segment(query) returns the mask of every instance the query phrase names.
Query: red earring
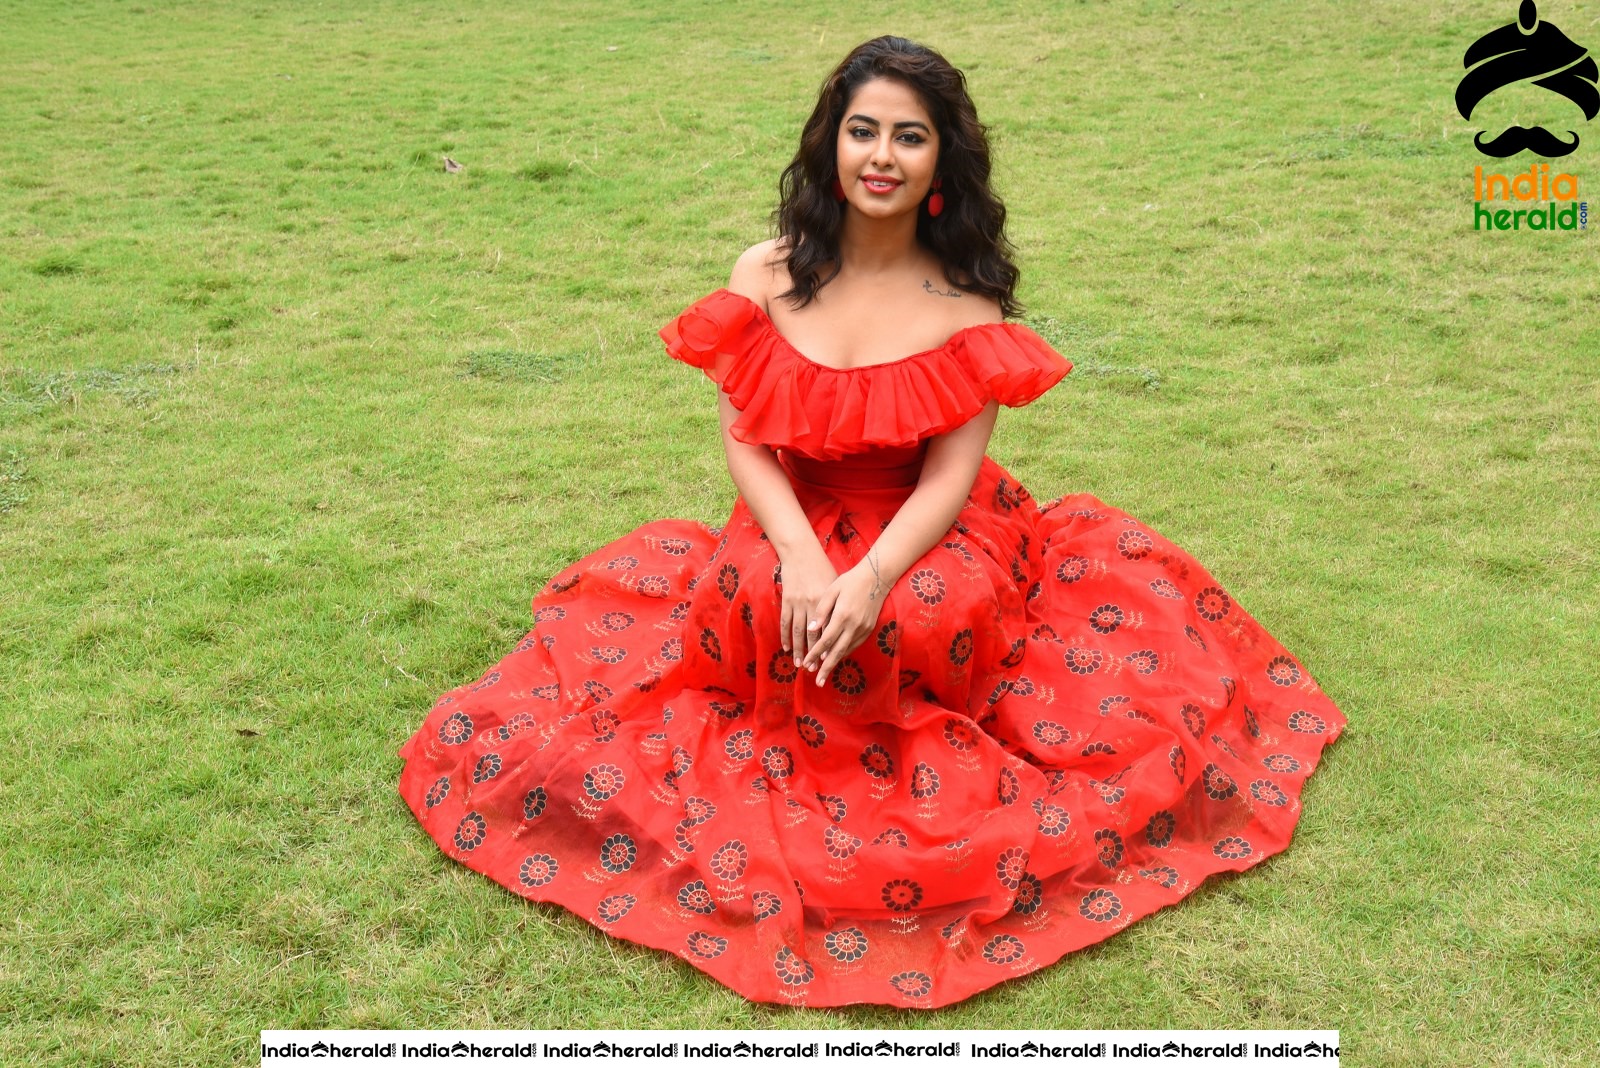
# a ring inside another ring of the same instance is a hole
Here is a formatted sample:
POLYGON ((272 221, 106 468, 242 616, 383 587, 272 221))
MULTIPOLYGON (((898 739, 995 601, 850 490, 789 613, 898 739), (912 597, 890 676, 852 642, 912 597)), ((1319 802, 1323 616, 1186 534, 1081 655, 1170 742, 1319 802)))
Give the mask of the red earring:
POLYGON ((833 179, 832 191, 836 201, 844 201, 847 197, 838 176, 833 179))
POLYGON ((939 191, 941 184, 941 179, 935 178, 932 183, 933 191, 927 199, 928 213, 930 217, 936 217, 940 215, 944 206, 944 198, 939 191))

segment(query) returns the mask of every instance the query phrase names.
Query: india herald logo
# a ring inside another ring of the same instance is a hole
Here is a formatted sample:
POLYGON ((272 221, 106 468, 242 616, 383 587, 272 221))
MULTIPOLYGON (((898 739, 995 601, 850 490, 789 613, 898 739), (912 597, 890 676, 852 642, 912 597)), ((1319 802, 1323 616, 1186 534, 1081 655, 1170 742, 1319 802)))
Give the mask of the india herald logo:
MULTIPOLYGON (((1522 0, 1516 22, 1496 28, 1475 41, 1465 52, 1462 65, 1468 69, 1458 86, 1455 96, 1458 112, 1468 121, 1477 104, 1495 90, 1525 80, 1561 95, 1579 107, 1588 121, 1600 113, 1600 72, 1593 57, 1550 22, 1539 19, 1534 0, 1522 0)), ((1541 126, 1526 127, 1513 125, 1485 143, 1483 130, 1473 140, 1480 153, 1501 159, 1526 149, 1549 158, 1564 156, 1578 148, 1579 135, 1570 129, 1571 142, 1565 142, 1541 126)))

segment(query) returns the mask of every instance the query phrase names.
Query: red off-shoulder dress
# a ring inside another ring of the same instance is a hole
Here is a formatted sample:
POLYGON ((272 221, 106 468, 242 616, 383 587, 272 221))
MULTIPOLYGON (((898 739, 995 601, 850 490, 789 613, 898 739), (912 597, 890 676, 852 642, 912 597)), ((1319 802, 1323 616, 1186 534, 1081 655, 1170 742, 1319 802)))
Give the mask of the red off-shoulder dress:
MULTIPOLYGON (((1193 557, 1138 520, 1083 493, 1042 504, 988 456, 954 525, 889 591, 875 631, 819 686, 780 648, 780 560, 740 497, 722 528, 676 518, 653 521, 564 568, 533 600, 534 629, 482 678, 444 694, 402 749, 401 795, 444 852, 526 898, 559 903, 613 936, 672 952, 751 1000, 823 1007, 864 1002, 935 1008, 1049 964, 1183 898, 1214 872, 1245 870, 1289 846, 1305 781, 1346 720, 1307 672, 1193 557)), ((739 410, 734 436, 774 448, 827 555, 841 573, 859 561, 913 489, 929 437, 962 425, 992 398, 1009 407, 1032 403, 1072 366, 1026 325, 969 326, 940 347, 882 364, 841 371, 813 362, 787 343, 756 303, 723 288, 697 301, 660 331, 671 356, 703 370, 739 410)))

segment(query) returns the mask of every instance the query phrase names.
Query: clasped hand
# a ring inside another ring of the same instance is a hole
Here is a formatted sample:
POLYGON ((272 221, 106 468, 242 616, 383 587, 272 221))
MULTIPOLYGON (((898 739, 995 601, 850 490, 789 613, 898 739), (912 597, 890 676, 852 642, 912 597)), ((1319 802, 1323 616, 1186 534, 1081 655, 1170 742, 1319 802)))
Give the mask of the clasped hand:
POLYGON ((838 663, 871 634, 881 611, 885 591, 879 589, 874 597, 877 580, 870 568, 861 563, 840 574, 820 551, 811 557, 782 564, 783 597, 780 624, 783 649, 792 652, 797 666, 816 672, 816 684, 822 686, 838 663))

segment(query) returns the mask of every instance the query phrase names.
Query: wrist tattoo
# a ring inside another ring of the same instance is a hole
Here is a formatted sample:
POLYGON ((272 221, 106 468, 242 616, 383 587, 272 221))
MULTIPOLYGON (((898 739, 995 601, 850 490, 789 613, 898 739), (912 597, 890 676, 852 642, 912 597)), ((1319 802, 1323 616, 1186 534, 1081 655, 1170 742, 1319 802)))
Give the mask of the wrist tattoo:
POLYGON ((868 552, 864 558, 874 575, 874 584, 869 594, 869 600, 876 601, 882 591, 883 585, 878 565, 873 559, 875 548, 868 552))

